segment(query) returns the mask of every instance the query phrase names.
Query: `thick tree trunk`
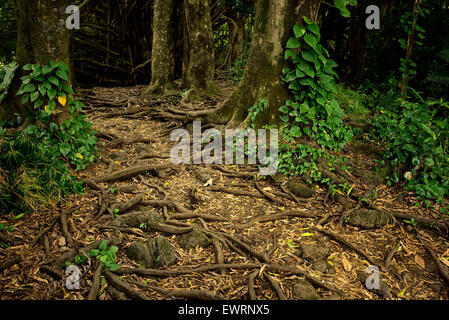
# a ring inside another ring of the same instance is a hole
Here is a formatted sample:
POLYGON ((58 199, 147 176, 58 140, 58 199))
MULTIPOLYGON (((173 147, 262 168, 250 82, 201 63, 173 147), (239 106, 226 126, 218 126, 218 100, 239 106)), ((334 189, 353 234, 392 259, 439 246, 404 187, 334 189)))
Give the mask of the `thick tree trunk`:
POLYGON ((25 111, 25 106, 22 105, 20 99, 15 95, 20 85, 21 68, 27 64, 48 64, 50 60, 59 61, 64 61, 70 66, 70 31, 65 26, 65 21, 68 16, 65 11, 67 5, 66 1, 61 1, 43 0, 39 1, 31 0, 16 0, 17 12, 17 43, 16 58, 19 68, 7 98, 2 108, 7 119, 13 117, 15 113, 21 114, 23 118, 25 111))
POLYGON ((241 82, 230 98, 222 104, 218 112, 211 115, 207 120, 217 123, 226 123, 230 126, 239 126, 247 117, 247 109, 265 98, 268 102, 268 106, 264 113, 256 120, 261 123, 274 123, 278 121, 278 109, 285 103, 288 94, 287 87, 280 78, 283 69, 286 65, 284 58, 284 50, 288 39, 293 36, 292 27, 298 23, 304 23, 302 17, 306 16, 311 20, 316 21, 321 0, 259 0, 257 3, 254 30, 249 58, 241 82))
POLYGON ((175 68, 174 47, 175 47, 174 36, 175 31, 173 25, 173 17, 175 0, 155 0, 154 3, 153 26, 153 35, 151 63, 152 71, 152 77, 150 86, 145 93, 151 94, 155 93, 160 94, 165 94, 167 90, 173 89, 173 85, 175 68))
POLYGON ((184 84, 189 88, 186 99, 195 99, 208 94, 215 92, 217 89, 214 79, 215 68, 214 49, 213 36, 209 4, 208 0, 184 0, 185 24, 186 28, 185 37, 186 42, 184 58, 185 60, 183 79, 184 84))

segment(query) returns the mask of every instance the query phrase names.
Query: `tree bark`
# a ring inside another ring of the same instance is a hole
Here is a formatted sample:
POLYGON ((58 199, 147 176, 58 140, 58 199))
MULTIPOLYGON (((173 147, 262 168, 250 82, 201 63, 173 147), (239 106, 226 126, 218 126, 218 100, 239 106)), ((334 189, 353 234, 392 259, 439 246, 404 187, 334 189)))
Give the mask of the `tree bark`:
POLYGON ((173 25, 173 17, 175 0, 154 0, 153 28, 152 55, 151 57, 152 77, 150 86, 145 93, 150 94, 164 94, 169 90, 173 88, 174 75, 175 71, 175 67, 174 46, 175 48, 174 35, 175 31, 173 25))
POLYGON ((2 107, 6 119, 14 118, 14 113, 20 114, 24 118, 26 108, 15 94, 20 86, 20 79, 22 67, 27 64, 38 64, 43 65, 48 64, 50 60, 66 62, 68 66, 71 66, 70 53, 70 31, 65 26, 65 20, 69 16, 65 14, 65 10, 68 5, 66 0, 57 2, 50 0, 43 0, 39 1, 31 0, 16 0, 17 16, 17 39, 16 60, 19 65, 17 72, 6 99, 2 107))
POLYGON ((287 66, 284 57, 284 51, 288 39, 293 36, 293 26, 298 23, 303 24, 303 15, 316 22, 321 0, 258 0, 256 7, 254 30, 249 57, 241 82, 230 98, 222 104, 218 111, 208 117, 209 122, 220 123, 227 123, 231 128, 245 124, 249 108, 263 99, 267 99, 268 105, 264 113, 259 116, 256 121, 260 124, 278 123, 279 115, 278 108, 285 103, 288 95, 287 87, 281 79, 282 69, 287 66))
POLYGON ((213 36, 209 4, 208 0, 184 0, 185 24, 185 39, 186 41, 184 59, 186 60, 184 67, 183 82, 189 89, 186 95, 186 99, 196 99, 217 91, 217 88, 214 79, 215 68, 214 49, 213 36))

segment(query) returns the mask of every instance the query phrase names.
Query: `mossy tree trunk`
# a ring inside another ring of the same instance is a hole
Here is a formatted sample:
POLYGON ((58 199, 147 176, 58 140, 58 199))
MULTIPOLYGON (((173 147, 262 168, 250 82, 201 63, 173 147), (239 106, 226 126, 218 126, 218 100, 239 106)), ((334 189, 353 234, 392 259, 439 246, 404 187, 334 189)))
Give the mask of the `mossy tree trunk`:
POLYGON ((42 0, 38 1, 32 0, 16 0, 17 16, 17 39, 16 60, 19 65, 18 71, 9 91, 8 96, 5 100, 3 107, 5 118, 9 119, 13 117, 16 112, 24 117, 26 110, 26 106, 22 105, 20 100, 15 94, 20 86, 20 79, 22 67, 27 64, 38 64, 43 65, 48 64, 50 60, 59 61, 64 61, 71 67, 70 52, 70 31, 65 26, 65 21, 68 16, 64 11, 68 5, 68 1, 62 1, 42 0))
POLYGON ((175 59, 174 55, 175 41, 174 37, 175 31, 173 24, 174 5, 178 1, 172 0, 154 0, 153 27, 153 34, 151 63, 152 73, 151 84, 145 93, 150 94, 164 94, 169 90, 173 88, 173 84, 175 73, 175 59))
POLYGON ((321 0, 258 0, 256 7, 254 30, 249 57, 241 82, 229 99, 224 102, 218 111, 208 117, 208 121, 216 123, 227 123, 229 127, 245 126, 249 108, 263 99, 268 100, 268 105, 264 112, 257 119, 258 124, 267 124, 279 122, 279 107, 285 103, 288 95, 287 87, 280 78, 283 68, 287 66, 284 57, 284 51, 288 39, 293 36, 292 27, 298 23, 303 24, 303 15, 316 22, 321 0))
POLYGON ((217 88, 214 79, 215 68, 213 35, 210 12, 209 0, 184 0, 185 26, 185 31, 184 62, 183 82, 189 89, 186 95, 188 99, 195 99, 211 93, 216 92, 217 88))

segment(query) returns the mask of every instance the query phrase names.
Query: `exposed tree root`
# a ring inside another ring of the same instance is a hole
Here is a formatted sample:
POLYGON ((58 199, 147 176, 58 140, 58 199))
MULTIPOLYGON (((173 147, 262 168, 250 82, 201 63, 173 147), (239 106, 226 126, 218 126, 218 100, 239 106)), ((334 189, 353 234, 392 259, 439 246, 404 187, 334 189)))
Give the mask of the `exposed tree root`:
POLYGON ((100 278, 102 271, 102 264, 100 263, 98 263, 98 265, 93 277, 92 283, 87 299, 90 300, 96 300, 97 298, 100 287, 100 278))
POLYGON ((332 238, 338 242, 346 246, 363 257, 369 262, 373 265, 381 266, 384 270, 384 266, 383 263, 379 262, 376 261, 365 252, 362 250, 356 247, 343 238, 339 235, 331 231, 323 229, 312 227, 313 230, 319 232, 323 233, 332 238))
POLYGON ((143 165, 135 167, 128 168, 106 176, 94 178, 93 181, 97 183, 102 182, 107 182, 122 179, 128 178, 139 175, 139 174, 144 173, 148 171, 152 171, 154 174, 158 170, 164 169, 168 168, 172 166, 171 164, 166 164, 164 165, 143 165))
POLYGON ((265 278, 266 278, 273 288, 277 294, 279 298, 279 300, 288 300, 287 296, 285 295, 280 286, 274 278, 269 275, 266 271, 263 271, 263 274, 265 278))
POLYGON ((144 295, 134 289, 123 280, 109 271, 105 271, 104 274, 108 282, 118 290, 119 290, 126 293, 129 297, 138 300, 151 300, 146 296, 144 295))

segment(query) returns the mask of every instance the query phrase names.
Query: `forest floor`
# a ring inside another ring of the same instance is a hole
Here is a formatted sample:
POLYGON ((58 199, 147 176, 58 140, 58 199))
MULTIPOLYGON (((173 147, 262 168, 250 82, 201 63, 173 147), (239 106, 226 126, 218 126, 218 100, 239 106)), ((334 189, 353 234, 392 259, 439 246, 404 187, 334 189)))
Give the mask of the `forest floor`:
MULTIPOLYGON (((344 149, 341 154, 359 167, 359 176, 348 172, 349 180, 370 199, 371 209, 378 208, 369 229, 357 225, 357 219, 349 219, 349 213, 353 213, 358 202, 348 197, 332 197, 324 186, 312 186, 313 196, 306 199, 294 197, 286 188, 286 182, 270 179, 255 179, 256 167, 240 165, 172 165, 168 157, 174 142, 169 141, 170 132, 181 125, 173 118, 172 122, 164 119, 164 109, 181 108, 179 95, 140 98, 144 86, 129 88, 95 88, 82 90, 85 113, 99 133, 99 150, 101 155, 95 163, 77 174, 80 179, 88 181, 85 194, 67 196, 58 208, 41 210, 16 221, 1 216, 0 222, 14 226, 15 231, 7 233, 13 246, 0 250, 0 300, 15 299, 87 299, 89 293, 100 300, 121 299, 215 298, 244 299, 448 299, 448 285, 443 278, 448 266, 449 246, 444 228, 427 228, 404 223, 399 219, 382 224, 382 213, 388 212, 397 218, 403 214, 441 222, 441 215, 433 208, 416 207, 414 196, 400 188, 372 181, 372 175, 363 172, 374 172, 375 158, 372 153, 350 147, 344 149), (80 252, 96 248, 103 238, 118 246, 117 261, 121 268, 112 272, 104 272, 106 282, 99 277, 101 268, 94 258, 81 268, 81 289, 72 291, 65 288, 64 264, 80 252), (175 250, 176 262, 169 267, 145 268, 130 258, 131 247, 141 240, 155 239, 162 234, 175 250), (380 267, 380 276, 384 284, 375 293, 365 287, 366 268, 374 264, 380 267), (198 231, 197 238, 189 237, 193 226, 198 231), (194 243, 190 250, 185 242, 194 243), (132 172, 126 168, 138 168, 132 172)), ((194 109, 211 108, 234 89, 229 82, 222 79, 219 83, 224 95, 216 101, 189 104, 194 109)))

